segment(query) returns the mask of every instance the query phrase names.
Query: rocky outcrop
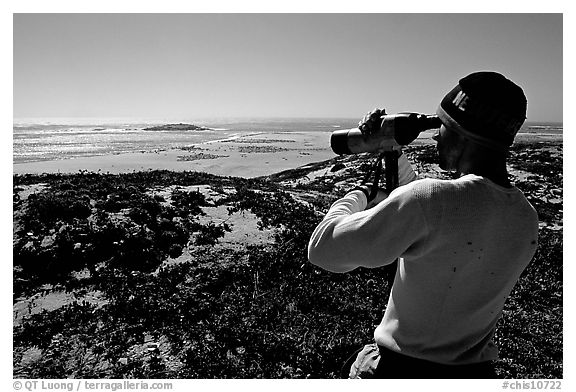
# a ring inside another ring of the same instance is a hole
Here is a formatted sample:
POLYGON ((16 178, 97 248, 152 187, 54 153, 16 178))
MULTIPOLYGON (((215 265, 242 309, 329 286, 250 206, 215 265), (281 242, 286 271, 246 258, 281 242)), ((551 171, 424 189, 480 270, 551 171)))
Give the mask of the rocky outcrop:
POLYGON ((180 131, 211 130, 208 128, 191 124, 178 123, 176 124, 167 124, 163 125, 144 128, 145 131, 180 131))

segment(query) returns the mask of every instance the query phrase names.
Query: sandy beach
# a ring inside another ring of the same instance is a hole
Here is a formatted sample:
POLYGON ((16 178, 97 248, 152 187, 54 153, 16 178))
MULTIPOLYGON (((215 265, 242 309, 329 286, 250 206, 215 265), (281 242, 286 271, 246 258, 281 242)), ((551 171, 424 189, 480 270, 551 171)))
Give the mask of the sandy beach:
MULTIPOLYGON (((184 171, 195 171, 218 175, 250 178, 268 175, 333 158, 337 155, 330 148, 330 132, 293 132, 273 132, 251 132, 225 139, 206 142, 180 148, 165 150, 103 155, 33 162, 13 162, 13 174, 31 174, 54 173, 71 174, 83 171, 115 174, 155 170, 184 171)), ((414 144, 432 144, 432 132, 423 132, 414 144)))
POLYGON ((199 171, 219 175, 243 177, 248 178, 266 175, 335 157, 329 146, 330 132, 254 132, 223 140, 212 141, 178 149, 85 157, 71 159, 36 162, 13 163, 14 174, 68 173, 76 173, 80 171, 99 172, 114 174, 138 171, 159 170, 182 171, 199 171))

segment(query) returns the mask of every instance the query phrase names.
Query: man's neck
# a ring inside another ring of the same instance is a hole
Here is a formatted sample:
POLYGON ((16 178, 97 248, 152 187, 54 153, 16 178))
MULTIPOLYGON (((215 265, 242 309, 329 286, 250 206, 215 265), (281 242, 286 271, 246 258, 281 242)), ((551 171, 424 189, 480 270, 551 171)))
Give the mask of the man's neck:
POLYGON ((470 167, 463 169, 459 172, 461 176, 469 174, 474 174, 479 176, 484 177, 490 180, 496 184, 506 188, 510 188, 513 186, 510 181, 508 175, 506 168, 506 166, 497 168, 492 166, 480 165, 476 167, 470 167))
POLYGON ((508 188, 513 187, 508 176, 506 160, 506 154, 487 149, 474 143, 469 142, 465 144, 462 154, 458 162, 458 172, 460 175, 473 174, 487 178, 496 184, 508 188))

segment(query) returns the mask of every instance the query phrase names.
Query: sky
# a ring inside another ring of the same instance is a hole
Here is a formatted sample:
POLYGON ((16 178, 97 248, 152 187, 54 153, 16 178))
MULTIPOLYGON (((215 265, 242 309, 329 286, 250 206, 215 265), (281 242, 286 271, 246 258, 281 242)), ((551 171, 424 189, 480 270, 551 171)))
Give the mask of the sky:
POLYGON ((459 79, 472 72, 486 70, 501 72, 523 88, 528 100, 528 121, 563 121, 563 15, 557 14, 347 14, 13 14, 13 118, 54 117, 142 118, 307 117, 360 117, 375 107, 385 108, 388 113, 403 111, 434 112, 443 96, 456 85, 459 79))

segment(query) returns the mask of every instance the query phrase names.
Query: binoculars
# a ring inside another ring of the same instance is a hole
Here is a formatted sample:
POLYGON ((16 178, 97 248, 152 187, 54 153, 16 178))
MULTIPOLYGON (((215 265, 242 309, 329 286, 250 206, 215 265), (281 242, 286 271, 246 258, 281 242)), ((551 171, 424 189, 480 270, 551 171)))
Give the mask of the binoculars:
POLYGON ((397 150, 415 140, 422 131, 439 128, 442 124, 437 115, 429 115, 411 112, 401 113, 381 116, 381 123, 380 128, 368 133, 364 133, 357 128, 345 130, 339 130, 332 133, 330 141, 331 147, 334 152, 339 155, 354 154, 368 152, 381 152, 397 150))

